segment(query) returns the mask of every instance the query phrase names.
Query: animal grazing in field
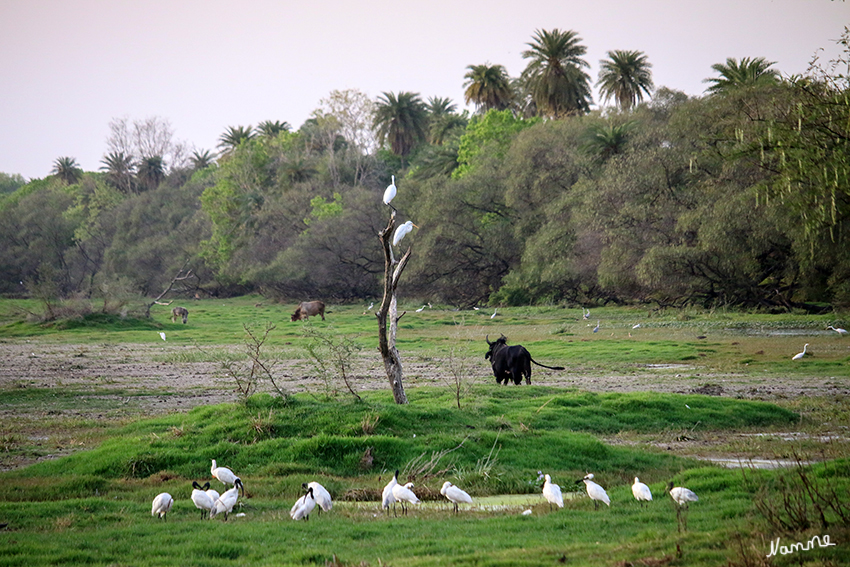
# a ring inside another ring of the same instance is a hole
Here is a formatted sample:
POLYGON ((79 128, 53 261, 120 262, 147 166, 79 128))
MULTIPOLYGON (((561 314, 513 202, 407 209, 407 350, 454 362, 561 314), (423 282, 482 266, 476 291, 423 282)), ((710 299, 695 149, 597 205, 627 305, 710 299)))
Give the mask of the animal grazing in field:
POLYGON ((440 491, 445 497, 453 503, 455 514, 459 511, 458 503, 465 503, 472 504, 472 499, 470 495, 447 480, 443 485, 440 491))
POLYGON ((524 375, 526 384, 530 384, 531 370, 531 363, 553 370, 563 370, 563 367, 554 367, 541 364, 535 361, 524 347, 520 345, 507 346, 507 338, 503 335, 494 342, 489 342, 489 335, 485 339, 489 347, 484 359, 490 359, 493 371, 498 383, 508 384, 510 379, 517 385, 521 384, 524 375))
POLYGON ((238 499, 239 493, 237 485, 223 493, 216 501, 213 508, 210 512, 210 519, 221 513, 224 513, 224 520, 227 521, 228 514, 232 511, 238 499))
POLYGON ((188 309, 181 307, 176 307, 172 309, 172 323, 175 323, 178 317, 182 319, 183 324, 186 324, 188 319, 188 309))
POLYGON ((165 521, 167 514, 170 510, 173 504, 173 499, 169 493, 160 493, 154 498, 152 505, 152 516, 157 516, 165 521))
POLYGON ((325 304, 320 301, 310 301, 308 302, 301 302, 291 317, 291 321, 303 320, 307 320, 309 316, 315 316, 320 315, 323 321, 325 320, 325 304))

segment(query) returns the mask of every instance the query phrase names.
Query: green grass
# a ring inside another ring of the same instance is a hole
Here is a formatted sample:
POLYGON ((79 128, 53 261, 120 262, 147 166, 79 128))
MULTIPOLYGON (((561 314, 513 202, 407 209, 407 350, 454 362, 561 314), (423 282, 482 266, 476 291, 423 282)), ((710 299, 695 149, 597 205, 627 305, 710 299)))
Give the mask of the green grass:
MULTIPOLYGON (((646 392, 597 393, 546 386, 542 370, 531 387, 496 387, 491 378, 474 386, 458 410, 449 388, 408 385, 409 406, 396 406, 388 390, 359 392, 363 401, 299 394, 284 399, 261 394, 239 403, 199 407, 187 412, 150 417, 127 414, 120 405, 123 396, 169 395, 169 391, 102 391, 97 382, 48 388, 24 381, 0 391, 5 420, 0 437, 5 455, 26 451, 35 420, 65 431, 61 445, 83 443, 94 448, 0 474, 0 547, 0 565, 326 565, 446 565, 609 565, 654 560, 674 565, 714 566, 739 561, 734 544, 738 535, 753 555, 767 554, 771 537, 798 542, 818 533, 816 528, 794 535, 776 534, 753 507, 761 486, 775 496, 787 479, 776 471, 752 473, 757 482, 746 482, 741 472, 708 465, 644 440, 679 436, 744 439, 738 434, 795 431, 811 423, 834 430, 847 420, 847 400, 800 398, 779 404, 701 395, 646 392), (209 479, 212 458, 240 474, 249 494, 230 521, 201 521, 189 498, 192 481, 209 479), (374 502, 354 502, 354 497, 376 497, 395 469, 411 475, 424 502, 404 518, 387 517, 374 502), (293 523, 287 514, 304 480, 319 479, 337 499, 333 511, 293 523), (496 509, 472 508, 454 516, 437 492, 446 478, 466 488, 476 500, 520 494, 519 504, 496 509), (679 534, 674 507, 662 490, 668 479, 697 491, 701 500, 688 511, 688 531, 679 534), (579 491, 562 510, 552 511, 540 500, 537 470, 545 470, 566 492, 579 491), (590 471, 611 495, 612 507, 596 510, 574 482, 590 471), (177 500, 166 523, 150 517, 150 501, 164 490, 177 500), (651 486, 656 501, 643 508, 634 503, 629 487, 635 475, 651 486), (605 440, 639 440, 609 445, 605 440)), ((540 363, 567 366, 570 373, 591 377, 598 372, 645 372, 649 365, 669 365, 701 384, 715 372, 730 372, 767 382, 772 377, 831 377, 838 384, 846 383, 850 342, 823 331, 828 323, 848 327, 837 317, 714 312, 648 312, 632 308, 594 308, 590 326, 577 309, 525 307, 473 313, 434 308, 415 314, 420 303, 406 306, 397 344, 404 358, 443 364, 453 347, 478 360, 486 351, 485 336, 507 335, 511 344, 525 344, 540 363), (814 355, 802 365, 789 360, 806 341, 814 355), (590 332, 598 318, 603 322, 599 334, 590 332)), ((267 346, 277 355, 304 359, 302 324, 288 321, 294 306, 271 304, 257 297, 189 302, 189 325, 170 323, 170 308, 154 307, 152 322, 98 317, 41 326, 23 321, 21 313, 39 308, 32 302, 0 301, 0 341, 82 345, 126 344, 161 345, 160 330, 179 348, 151 356, 154 362, 220 362, 244 351, 244 324, 277 324, 267 346)), ((354 339, 367 357, 376 347, 376 318, 362 306, 329 306, 326 320, 307 323, 354 339)), ((838 546, 777 560, 775 564, 850 564, 849 527, 830 511, 828 532, 838 546)), ((850 460, 839 458, 811 466, 811 476, 850 501, 850 460)), ((750 437, 777 453, 804 446, 750 437)), ((39 457, 57 449, 42 446, 39 457)))

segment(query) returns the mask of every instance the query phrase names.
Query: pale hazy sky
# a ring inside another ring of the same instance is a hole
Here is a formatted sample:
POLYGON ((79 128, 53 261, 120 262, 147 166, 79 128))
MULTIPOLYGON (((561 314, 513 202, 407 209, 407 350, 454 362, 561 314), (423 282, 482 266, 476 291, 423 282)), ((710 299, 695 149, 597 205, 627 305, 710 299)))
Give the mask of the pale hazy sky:
POLYGON ((713 64, 731 57, 766 57, 783 74, 802 74, 819 48, 824 61, 840 53, 835 43, 850 20, 850 3, 839 0, 433 0, 412 2, 383 0, 338 1, 328 0, 0 0, 0 171, 32 178, 47 176, 56 157, 73 156, 86 171, 96 171, 106 150, 109 121, 122 116, 134 121, 156 116, 169 121, 177 138, 199 149, 216 150, 218 139, 228 126, 254 125, 263 120, 285 120, 297 128, 332 90, 356 88, 374 99, 383 92, 416 91, 425 100, 432 96, 449 97, 463 109, 463 79, 468 64, 503 64, 513 78, 526 67, 521 55, 536 29, 575 30, 582 39, 594 84, 600 61, 609 50, 643 50, 651 63, 655 85, 702 95, 713 64))

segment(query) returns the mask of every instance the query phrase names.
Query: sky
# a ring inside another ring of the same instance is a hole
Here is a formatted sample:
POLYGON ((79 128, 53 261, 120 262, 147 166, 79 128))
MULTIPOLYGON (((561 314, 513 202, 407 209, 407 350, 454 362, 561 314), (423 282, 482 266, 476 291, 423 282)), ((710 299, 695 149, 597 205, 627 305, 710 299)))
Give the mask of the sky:
POLYGON ((600 60, 613 50, 640 50, 647 55, 656 84, 697 96, 708 86, 703 79, 718 76, 710 67, 729 58, 766 57, 782 75, 804 74, 815 54, 825 63, 841 54, 836 42, 850 21, 850 2, 833 0, 431 0, 425 2, 378 0, 0 0, 0 172, 32 178, 47 177, 57 157, 73 157, 85 171, 97 171, 106 152, 110 120, 124 117, 131 122, 155 117, 169 122, 176 140, 199 150, 214 150, 227 127, 255 125, 264 120, 285 121, 297 129, 333 90, 356 89, 375 99, 385 92, 416 92, 426 101, 433 96, 448 97, 464 110, 464 76, 469 65, 501 63, 514 78, 527 66, 521 55, 537 29, 574 30, 583 41, 592 82, 597 80, 600 60))

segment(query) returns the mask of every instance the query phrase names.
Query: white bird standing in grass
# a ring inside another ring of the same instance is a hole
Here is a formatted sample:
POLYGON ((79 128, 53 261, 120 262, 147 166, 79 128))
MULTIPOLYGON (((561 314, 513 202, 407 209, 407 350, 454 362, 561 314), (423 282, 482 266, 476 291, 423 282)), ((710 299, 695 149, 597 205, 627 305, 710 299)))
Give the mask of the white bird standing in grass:
POLYGON ((404 485, 397 484, 392 488, 392 492, 395 499, 397 501, 401 504, 403 515, 407 515, 407 507, 405 503, 416 504, 421 502, 412 490, 414 486, 412 482, 410 482, 404 485))
POLYGON ((559 485, 552 483, 550 475, 547 474, 544 476, 545 480, 542 491, 543 495, 550 504, 550 510, 553 504, 558 506, 559 508, 563 508, 564 504, 561 490, 559 485))
POLYGON ((590 310, 588 309, 583 308, 583 319, 588 320, 590 316, 590 310))
POLYGON ((193 483, 193 490, 191 494, 191 499, 197 508, 201 510, 201 518, 208 517, 215 504, 215 500, 211 498, 211 495, 205 490, 208 490, 210 485, 208 481, 203 487, 195 480, 193 483))
POLYGON ((311 488, 313 491, 313 495, 317 503, 323 511, 329 511, 332 509, 333 505, 332 499, 330 493, 318 482, 313 481, 309 483, 302 484, 302 488, 306 489, 311 488))
POLYGON ((497 308, 494 308, 494 313, 489 317, 492 319, 494 319, 496 317, 497 313, 497 308))
POLYGON ((632 486, 632 491, 635 499, 643 505, 643 501, 652 501, 652 495, 650 490, 648 486, 644 483, 640 482, 638 477, 635 477, 634 482, 632 486))
POLYGON ((382 508, 387 509, 388 514, 390 505, 393 505, 393 512, 395 516, 395 504, 396 500, 393 493, 393 489, 398 483, 397 478, 400 471, 396 470, 395 474, 389 483, 384 487, 382 494, 382 508))
MULTIPOLYGON (((215 490, 210 488, 205 491, 208 496, 210 497, 213 502, 217 501, 220 497, 220 493, 215 490)), ((205 486, 208 486, 208 483, 206 483, 205 486)))
POLYGON ((309 520, 309 514, 312 512, 316 505, 316 500, 313 489, 312 487, 308 487, 304 496, 297 501, 290 514, 293 520, 309 520))
POLYGON ((234 474, 231 470, 225 467, 218 467, 215 459, 212 459, 211 472, 212 476, 226 485, 231 484, 235 487, 241 488, 244 497, 244 487, 240 478, 234 474))
POLYGON ((423 305, 423 306, 417 309, 416 311, 417 313, 421 312, 425 309, 426 305, 423 305))
POLYGON ((397 246, 406 235, 411 232, 414 227, 419 228, 419 227, 409 220, 397 227, 393 237, 393 245, 397 246))
POLYGON ((600 322, 598 319, 597 326, 593 329, 593 333, 597 333, 599 331, 600 327, 600 322))
POLYGON ((166 336, 165 332, 159 332, 159 334, 163 341, 166 341, 166 336))
POLYGON ((806 354, 806 350, 809 345, 807 342, 804 346, 804 347, 803 351, 797 354, 792 357, 792 360, 799 360, 803 358, 806 354))
POLYGON ((386 189, 383 196, 383 203, 387 205, 396 210, 390 203, 395 197, 397 193, 397 188, 394 179, 394 175, 392 175, 392 181, 390 185, 386 189))
POLYGON ((160 493, 153 499, 151 516, 157 516, 165 520, 167 514, 170 510, 173 504, 173 499, 169 493, 160 493))
POLYGON ((594 476, 591 472, 578 482, 583 482, 585 483, 588 496, 594 501, 595 508, 598 508, 599 502, 603 502, 610 507, 610 500, 605 490, 598 484, 593 481, 594 476))
POLYGON ((681 506, 687 509, 689 503, 699 501, 698 497, 694 492, 687 488, 681 487, 674 487, 672 482, 668 482, 667 490, 674 501, 679 506, 681 506))
POLYGON ((453 503, 455 513, 459 512, 459 503, 465 503, 472 504, 472 499, 470 495, 447 480, 443 485, 440 491, 445 497, 453 503))
POLYGON ((223 512, 225 521, 227 521, 228 514, 232 511, 238 499, 239 493, 238 488, 235 486, 223 493, 215 503, 212 510, 210 512, 210 519, 223 512))
POLYGON ((830 329, 836 332, 840 335, 843 335, 848 333, 849 332, 845 329, 841 328, 836 328, 830 325, 826 329, 830 329))

